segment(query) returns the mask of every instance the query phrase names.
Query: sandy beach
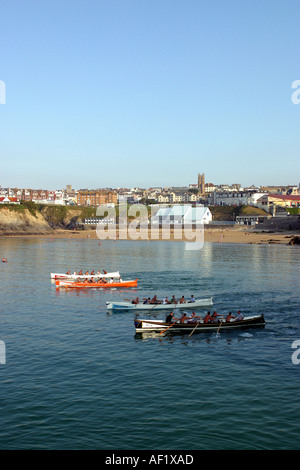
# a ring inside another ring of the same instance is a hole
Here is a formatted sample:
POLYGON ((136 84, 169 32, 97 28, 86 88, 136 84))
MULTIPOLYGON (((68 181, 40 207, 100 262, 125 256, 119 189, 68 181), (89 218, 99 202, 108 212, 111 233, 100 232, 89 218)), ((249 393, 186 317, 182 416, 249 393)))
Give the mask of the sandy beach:
MULTIPOLYGON (((287 245, 292 238, 299 235, 299 232, 280 232, 276 233, 266 232, 256 232, 252 229, 231 227, 221 228, 207 227, 204 231, 204 242, 221 243, 265 244, 282 244, 287 245)), ((42 234, 34 233, 14 233, 3 232, 0 237, 30 237, 56 239, 60 238, 65 239, 86 239, 99 240, 99 244, 104 238, 98 238, 95 228, 90 230, 77 231, 63 230, 54 230, 50 232, 42 234)), ((159 231, 159 238, 151 238, 151 233, 142 232, 139 239, 153 241, 161 240, 184 241, 194 241, 196 240, 189 240, 180 232, 170 229, 170 238, 163 237, 161 228, 159 231)), ((118 232, 115 240, 111 238, 112 241, 118 241, 118 232)), ((128 235, 127 240, 133 240, 128 235)), ((121 235, 121 240, 126 238, 121 235)))

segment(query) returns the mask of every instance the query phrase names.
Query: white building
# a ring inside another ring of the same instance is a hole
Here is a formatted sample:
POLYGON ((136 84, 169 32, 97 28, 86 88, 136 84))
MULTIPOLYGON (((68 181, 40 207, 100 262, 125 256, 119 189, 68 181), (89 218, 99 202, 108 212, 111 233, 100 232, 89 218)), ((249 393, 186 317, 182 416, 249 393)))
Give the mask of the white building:
POLYGON ((151 218, 151 224, 156 225, 174 225, 179 224, 183 225, 198 224, 209 224, 212 220, 212 214, 208 208, 203 206, 193 207, 189 205, 172 205, 174 206, 160 208, 156 214, 151 218))
POLYGON ((265 193, 261 192, 245 191, 238 191, 222 192, 214 191, 209 197, 209 204, 214 205, 224 206, 229 205, 237 206, 246 205, 256 205, 259 198, 261 198, 265 193))

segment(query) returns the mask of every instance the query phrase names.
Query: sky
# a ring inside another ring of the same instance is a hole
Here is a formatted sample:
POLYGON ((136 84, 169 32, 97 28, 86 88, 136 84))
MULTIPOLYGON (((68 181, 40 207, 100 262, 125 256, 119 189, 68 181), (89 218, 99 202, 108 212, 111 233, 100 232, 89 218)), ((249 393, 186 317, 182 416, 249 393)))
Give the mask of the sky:
POLYGON ((300 184, 300 105, 292 102, 293 82, 300 80, 299 39, 300 0, 10 0, 2 0, 0 8, 0 78, 2 86, 2 101, 0 96, 0 186, 52 189, 61 189, 70 184, 75 188, 185 186, 197 182, 197 173, 204 173, 206 182, 247 186, 300 184))

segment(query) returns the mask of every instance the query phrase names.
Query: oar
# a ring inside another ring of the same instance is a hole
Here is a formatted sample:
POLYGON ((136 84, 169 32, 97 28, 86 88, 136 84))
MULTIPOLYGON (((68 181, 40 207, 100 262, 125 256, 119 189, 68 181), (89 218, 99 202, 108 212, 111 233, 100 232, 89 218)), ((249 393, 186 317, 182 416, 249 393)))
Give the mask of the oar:
POLYGON ((220 323, 219 327, 217 331, 217 335, 218 334, 220 329, 223 322, 223 319, 220 323))
POLYGON ((193 334, 197 327, 199 326, 200 322, 199 323, 198 321, 196 326, 189 335, 189 337, 193 334))
POLYGON ((168 328, 159 333, 160 334, 164 333, 166 331, 173 326, 176 322, 173 322, 168 328))

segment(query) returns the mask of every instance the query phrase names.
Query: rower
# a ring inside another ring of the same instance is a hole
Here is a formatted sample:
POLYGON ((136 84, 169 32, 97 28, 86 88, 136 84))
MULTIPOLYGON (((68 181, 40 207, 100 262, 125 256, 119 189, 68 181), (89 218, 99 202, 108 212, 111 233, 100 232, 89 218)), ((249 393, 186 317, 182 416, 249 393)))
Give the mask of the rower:
POLYGON ((168 298, 167 296, 164 300, 163 298, 163 304, 169 304, 170 302, 169 303, 168 298))
POLYGON ((165 322, 168 323, 172 323, 177 321, 178 319, 173 316, 174 315, 173 312, 170 312, 168 316, 166 318, 165 322))
POLYGON ((70 275, 70 270, 68 270, 66 274, 69 275, 70 275))
POLYGON ((216 311, 215 310, 211 317, 211 322, 213 323, 217 323, 218 321, 217 317, 221 315, 218 315, 216 311))
POLYGON ((138 297, 132 301, 132 304, 138 304, 139 302, 139 298, 138 297))
POLYGON ((161 303, 157 298, 156 294, 151 300, 151 304, 154 304, 161 303))
POLYGON ((202 320, 202 317, 196 315, 194 311, 193 311, 191 315, 188 319, 188 323, 193 323, 197 320, 196 319, 202 320))
POLYGON ((184 296, 182 296, 180 300, 180 304, 186 303, 184 296))
POLYGON ((95 273, 93 269, 90 274, 90 275, 94 275, 95 273))
POLYGON ((226 322, 230 322, 234 317, 232 315, 230 311, 229 313, 226 317, 226 322))
POLYGON ((180 323, 184 323, 185 321, 188 317, 187 317, 186 313, 183 313, 182 317, 180 319, 180 323))
POLYGON ((80 270, 78 274, 81 275, 83 274, 82 270, 80 270))
POLYGON ((89 272, 87 271, 86 270, 85 275, 89 275, 89 272))
POLYGON ((194 303, 195 301, 195 299, 193 295, 191 295, 191 299, 190 299, 189 303, 194 303))
POLYGON ((211 316, 209 310, 204 318, 204 323, 210 323, 211 321, 211 316))
POLYGON ((177 301, 174 295, 173 294, 171 301, 171 303, 177 304, 177 301))

